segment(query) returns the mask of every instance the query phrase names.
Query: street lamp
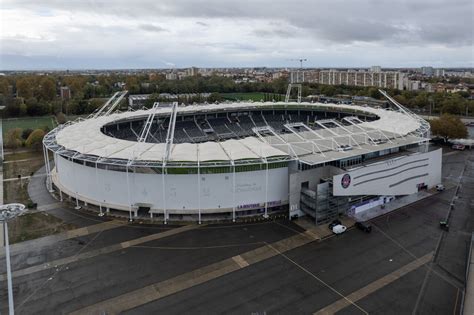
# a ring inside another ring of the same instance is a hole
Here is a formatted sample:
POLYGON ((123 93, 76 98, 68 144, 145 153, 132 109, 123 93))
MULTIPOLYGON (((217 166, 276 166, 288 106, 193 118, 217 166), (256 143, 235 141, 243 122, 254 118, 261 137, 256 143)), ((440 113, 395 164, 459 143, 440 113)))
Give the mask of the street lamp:
POLYGON ((0 206, 0 219, 3 223, 5 244, 5 248, 7 271, 8 294, 9 310, 9 314, 13 315, 14 313, 13 293, 12 286, 11 267, 10 262, 10 254, 8 232, 8 227, 7 222, 15 218, 20 215, 24 214, 26 210, 24 204, 14 203, 3 205, 0 206))

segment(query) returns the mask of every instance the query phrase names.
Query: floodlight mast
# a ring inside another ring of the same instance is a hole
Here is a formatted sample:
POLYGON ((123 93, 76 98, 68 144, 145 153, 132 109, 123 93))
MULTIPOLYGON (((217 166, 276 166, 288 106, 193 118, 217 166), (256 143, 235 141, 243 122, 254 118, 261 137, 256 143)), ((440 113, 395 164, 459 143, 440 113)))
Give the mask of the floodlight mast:
MULTIPOLYGON (((285 103, 290 101, 291 92, 293 88, 297 88, 297 102, 301 104, 302 86, 300 83, 299 77, 299 73, 297 70, 296 75, 296 80, 293 76, 291 72, 290 73, 290 82, 288 86, 286 95, 285 99, 285 103)), ((308 60, 305 58, 300 58, 296 59, 290 59, 290 61, 298 61, 300 62, 300 66, 299 70, 300 70, 302 74, 302 78, 301 82, 304 82, 304 72, 302 71, 303 67, 303 62, 308 60)))
POLYGON ((12 278, 11 272, 10 251, 8 232, 8 221, 13 219, 20 215, 25 214, 23 213, 27 210, 23 204, 15 203, 3 205, 0 206, 0 219, 3 223, 4 241, 5 239, 5 253, 7 269, 7 280, 8 294, 9 314, 14 315, 14 303, 13 299, 12 278))
POLYGON ((308 60, 305 58, 299 58, 297 59, 290 59, 290 61, 299 61, 300 63, 300 69, 304 68, 303 67, 303 62, 308 60))

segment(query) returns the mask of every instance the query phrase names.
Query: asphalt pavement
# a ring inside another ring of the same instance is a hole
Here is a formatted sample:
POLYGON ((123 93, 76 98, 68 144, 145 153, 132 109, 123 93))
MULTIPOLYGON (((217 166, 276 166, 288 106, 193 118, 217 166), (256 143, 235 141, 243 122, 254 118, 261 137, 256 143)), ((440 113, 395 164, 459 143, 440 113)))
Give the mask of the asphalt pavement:
MULTIPOLYGON (((322 310, 337 310, 337 314, 452 314, 459 310, 465 280, 463 276, 469 236, 473 227, 470 206, 474 192, 468 188, 473 178, 472 165, 473 153, 468 151, 444 156, 443 177, 455 185, 447 190, 372 220, 373 232, 368 234, 354 228, 339 236, 331 236, 318 240, 311 239, 300 226, 287 221, 271 221, 249 224, 204 225, 185 229, 174 226, 118 224, 112 228, 102 229, 105 221, 112 221, 63 207, 47 210, 52 213, 89 230, 56 239, 37 240, 12 252, 13 271, 18 275, 13 280, 16 310, 20 314, 52 314, 79 311, 121 296, 135 299, 129 308, 123 309, 124 313, 133 314, 163 313, 170 314, 273 314, 312 314, 322 310), (450 213, 450 232, 439 229, 439 221, 447 216, 458 182, 461 186, 455 207, 450 213), (165 294, 168 289, 173 288, 172 294, 165 294), (143 292, 143 296, 138 296, 133 292, 143 292), (301 241, 294 243, 295 237, 299 237, 301 241)), ((58 202, 43 193, 41 177, 34 177, 29 191, 44 204, 58 202)), ((6 312, 6 281, 0 280, 0 311, 6 312)), ((5 274, 4 257, 0 254, 0 275, 5 274)))

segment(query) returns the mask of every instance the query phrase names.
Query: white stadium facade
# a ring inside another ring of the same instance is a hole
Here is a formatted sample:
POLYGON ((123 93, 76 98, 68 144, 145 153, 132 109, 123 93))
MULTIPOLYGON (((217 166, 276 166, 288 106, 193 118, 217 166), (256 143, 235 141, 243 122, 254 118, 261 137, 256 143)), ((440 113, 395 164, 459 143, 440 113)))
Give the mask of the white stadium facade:
POLYGON ((116 94, 98 111, 86 119, 81 119, 61 125, 47 134, 43 140, 46 165, 48 188, 64 198, 68 197, 78 205, 85 205, 103 211, 124 212, 131 217, 146 216, 158 221, 184 221, 233 220, 250 216, 269 216, 280 213, 312 216, 317 224, 325 223, 380 196, 404 196, 438 185, 441 180, 441 150, 431 150, 428 144, 430 133, 429 124, 386 95, 389 101, 386 108, 350 105, 294 102, 229 103, 182 106, 177 105, 161 106, 157 103, 150 109, 116 113, 115 109, 126 93, 122 92, 116 94))

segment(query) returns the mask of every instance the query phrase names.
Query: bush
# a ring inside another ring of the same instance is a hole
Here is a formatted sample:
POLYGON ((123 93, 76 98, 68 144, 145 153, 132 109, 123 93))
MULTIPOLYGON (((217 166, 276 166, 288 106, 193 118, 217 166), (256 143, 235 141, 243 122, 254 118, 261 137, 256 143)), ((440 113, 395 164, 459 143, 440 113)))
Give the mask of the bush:
POLYGON ((43 138, 45 135, 45 131, 41 129, 36 129, 30 134, 25 143, 26 147, 30 147, 36 150, 40 150, 42 147, 42 142, 43 138))
POLYGON ((60 112, 58 113, 57 113, 56 117, 58 124, 62 124, 66 123, 66 115, 65 117, 64 113, 60 112))
POLYGON ((33 131, 33 129, 29 128, 25 129, 24 129, 21 134, 21 139, 22 137, 25 141, 33 131))
POLYGON ((22 129, 20 128, 15 128, 7 131, 5 138, 5 148, 9 148, 14 150, 20 147, 21 147, 22 143, 21 137, 22 133, 22 129))

